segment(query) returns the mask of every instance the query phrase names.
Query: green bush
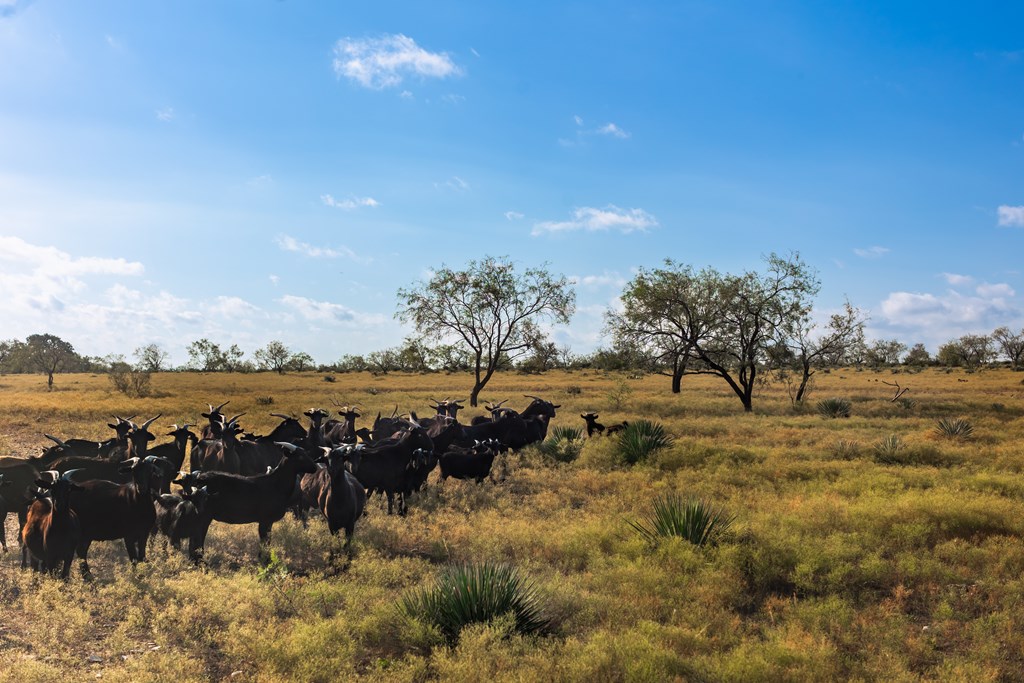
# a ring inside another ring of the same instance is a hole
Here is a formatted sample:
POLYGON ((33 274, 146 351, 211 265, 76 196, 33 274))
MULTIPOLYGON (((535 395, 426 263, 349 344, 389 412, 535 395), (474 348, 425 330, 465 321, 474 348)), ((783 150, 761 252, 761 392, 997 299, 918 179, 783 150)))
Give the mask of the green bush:
POLYGON ((817 411, 823 417, 829 419, 850 417, 852 404, 848 399, 838 398, 821 399, 817 404, 817 411))
POLYGON ((642 522, 627 520, 630 526, 651 543, 656 543, 663 538, 676 537, 684 539, 699 547, 717 544, 718 540, 729 530, 735 518, 726 514, 724 509, 716 507, 707 501, 692 498, 684 499, 674 494, 670 494, 655 500, 653 513, 642 522))
POLYGON ((402 598, 399 609, 408 617, 437 627, 449 643, 457 642, 461 629, 470 624, 490 622, 506 615, 513 617, 515 631, 523 635, 542 633, 549 629, 549 620, 545 617, 541 599, 534 586, 508 564, 482 563, 452 566, 443 571, 433 587, 408 593, 402 598))
POLYGON ((646 420, 637 420, 629 423, 625 429, 620 433, 618 443, 618 454, 622 462, 631 465, 647 460, 650 455, 659 450, 671 446, 673 440, 661 424, 646 420))

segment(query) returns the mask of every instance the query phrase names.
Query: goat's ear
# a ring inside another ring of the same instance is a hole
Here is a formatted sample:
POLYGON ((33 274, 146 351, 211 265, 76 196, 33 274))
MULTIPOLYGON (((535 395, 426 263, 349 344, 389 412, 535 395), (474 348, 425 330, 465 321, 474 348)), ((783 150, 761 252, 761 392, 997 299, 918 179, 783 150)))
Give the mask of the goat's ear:
POLYGON ((41 479, 36 479, 35 484, 38 488, 48 489, 52 486, 53 482, 47 480, 41 479))
POLYGON ((109 423, 108 422, 107 426, 112 429, 117 429, 117 425, 109 423))
POLYGON ((152 441, 156 439, 156 437, 152 434, 148 432, 146 432, 147 437, 147 441, 152 441))
POLYGON ((208 413, 201 413, 201 416, 208 419, 210 418, 210 414, 208 413))
POLYGON ((563 407, 559 404, 557 405, 552 405, 552 408, 555 409, 563 407))

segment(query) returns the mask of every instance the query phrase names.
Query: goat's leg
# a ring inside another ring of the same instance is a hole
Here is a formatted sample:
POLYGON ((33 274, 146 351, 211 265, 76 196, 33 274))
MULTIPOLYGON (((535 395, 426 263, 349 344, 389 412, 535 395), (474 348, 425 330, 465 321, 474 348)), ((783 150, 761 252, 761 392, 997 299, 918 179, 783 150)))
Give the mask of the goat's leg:
POLYGON ((87 557, 88 550, 91 544, 91 540, 81 540, 76 548, 76 552, 80 560, 80 568, 83 579, 90 580, 92 577, 90 569, 88 564, 87 557))
POLYGON ((259 552, 261 561, 269 560, 269 555, 272 527, 274 522, 260 522, 258 526, 258 531, 260 544, 260 548, 259 552))

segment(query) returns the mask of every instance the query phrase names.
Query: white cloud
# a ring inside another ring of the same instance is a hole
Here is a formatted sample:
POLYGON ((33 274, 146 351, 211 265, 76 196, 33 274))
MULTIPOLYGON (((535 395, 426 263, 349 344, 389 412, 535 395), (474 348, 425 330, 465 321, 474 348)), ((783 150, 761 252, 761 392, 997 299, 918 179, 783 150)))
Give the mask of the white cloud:
POLYGON ((264 189, 273 185, 274 181, 271 175, 265 174, 249 179, 251 180, 246 181, 246 185, 254 189, 264 189))
POLYGON ((119 41, 112 36, 107 33, 104 37, 105 41, 110 48, 116 51, 122 51, 123 47, 119 41))
POLYGON ((280 303, 296 312, 307 321, 319 323, 355 323, 363 325, 379 325, 385 322, 385 316, 378 314, 366 314, 355 311, 344 305, 331 302, 313 300, 305 297, 290 295, 286 295, 276 300, 280 303))
POLYGON ((989 299, 1001 299, 1015 296, 1015 292, 1009 284, 1003 283, 992 284, 988 283, 982 283, 975 289, 978 296, 989 299))
POLYGON ((871 316, 882 326, 876 336, 897 335, 907 343, 924 342, 933 349, 948 340, 970 332, 986 332, 998 326, 1019 320, 1020 313, 1014 301, 1007 300, 1014 294, 1012 289, 1004 285, 979 285, 975 295, 965 295, 955 291, 949 291, 940 295, 929 293, 893 292, 880 304, 881 316, 871 316))
POLYGON ((352 196, 348 199, 338 200, 328 193, 320 196, 322 202, 328 206, 348 211, 361 207, 369 207, 374 208, 380 205, 378 201, 370 197, 362 197, 352 196))
POLYGON ((1002 205, 998 207, 998 225, 1004 227, 1024 227, 1024 206, 1016 206, 1002 205))
POLYGON ((414 97, 413 93, 407 90, 403 90, 400 94, 399 96, 404 99, 413 99, 414 97))
POLYGON ((504 213, 505 218, 510 221, 522 220, 525 216, 523 213, 511 210, 504 213))
POLYGON ((562 232, 581 230, 592 231, 602 231, 617 230, 623 233, 644 232, 650 228, 658 226, 656 218, 648 212, 638 208, 624 210, 612 204, 601 209, 586 207, 576 208, 571 219, 567 221, 548 221, 535 224, 532 231, 533 236, 545 233, 562 232))
POLYGON ((441 97, 441 100, 446 103, 454 105, 458 105, 462 103, 466 100, 465 96, 460 95, 456 94, 446 94, 441 97))
POLYGON ((621 289, 627 282, 626 278, 617 272, 611 271, 605 271, 599 275, 571 275, 567 278, 572 284, 588 288, 614 287, 621 289))
POLYGON ((608 135, 622 139, 629 138, 631 134, 617 126, 616 124, 610 122, 597 129, 597 134, 608 135))
POLYGON ((959 274, 942 272, 941 276, 952 286, 959 286, 968 285, 973 282, 973 278, 969 276, 959 274))
POLYGON ((263 314, 262 309, 239 297, 235 296, 217 296, 211 301, 205 302, 204 309, 206 314, 220 318, 228 318, 232 319, 251 318, 255 316, 263 314))
POLYGON ((479 58, 480 56, 479 52, 474 48, 473 49, 471 46, 470 51, 475 57, 479 58))
POLYGON ((280 281, 280 277, 274 274, 272 274, 268 276, 270 281, 274 286, 278 285, 280 281))
POLYGON ((34 268, 39 275, 55 278, 70 278, 86 275, 127 275, 132 276, 144 274, 144 265, 139 262, 128 262, 124 258, 74 257, 54 247, 48 247, 33 245, 17 237, 9 236, 0 236, 0 261, 5 261, 25 267, 34 268))
POLYGON ((165 107, 156 111, 156 118, 163 122, 169 122, 175 118, 175 110, 171 107, 165 107))
POLYGON ((413 39, 401 34, 385 35, 378 38, 344 38, 335 43, 333 67, 339 78, 343 76, 365 87, 378 90, 400 85, 406 75, 415 75, 424 78, 444 78, 460 74, 461 70, 446 53, 432 53, 419 46, 413 39))
POLYGON ((573 119, 574 119, 575 124, 578 126, 582 126, 584 122, 582 118, 578 115, 574 115, 573 119))
POLYGON ((279 235, 275 240, 281 250, 299 253, 312 258, 333 258, 346 257, 358 261, 365 261, 369 260, 358 256, 354 251, 344 246, 335 248, 327 247, 319 247, 300 241, 289 235, 279 235))
POLYGON ((879 258, 890 252, 890 249, 879 246, 873 246, 868 248, 857 248, 853 249, 854 254, 862 258, 869 258, 867 259, 879 258))

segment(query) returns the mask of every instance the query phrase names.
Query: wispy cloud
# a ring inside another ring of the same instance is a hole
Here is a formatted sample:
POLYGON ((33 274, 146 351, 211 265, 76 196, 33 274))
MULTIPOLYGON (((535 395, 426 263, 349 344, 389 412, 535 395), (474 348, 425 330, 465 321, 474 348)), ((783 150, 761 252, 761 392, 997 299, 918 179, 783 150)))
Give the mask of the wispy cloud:
POLYGON ((1004 227, 1024 227, 1024 206, 1016 206, 1002 205, 998 207, 998 225, 1004 227))
POLYGON ((379 90, 400 85, 406 76, 413 75, 423 78, 444 78, 461 74, 461 70, 446 53, 429 52, 421 47, 411 38, 401 34, 388 34, 375 38, 344 38, 335 43, 333 67, 338 77, 345 77, 367 88, 379 90))
POLYGON ((503 214, 507 220, 512 221, 522 220, 526 216, 522 213, 517 211, 507 211, 503 214))
POLYGON ((366 261, 367 259, 361 258, 353 251, 347 247, 322 247, 316 246, 300 241, 289 235, 279 235, 275 241, 281 250, 298 253, 313 258, 336 258, 343 257, 358 261, 366 261))
POLYGON ((384 323, 386 319, 384 315, 361 313, 341 304, 325 301, 319 301, 299 296, 285 295, 276 301, 296 312, 305 320, 316 323, 355 323, 361 325, 379 325, 384 323))
POLYGON ((272 176, 268 174, 264 174, 250 179, 246 181, 246 185, 254 189, 264 189, 273 185, 274 181, 272 176))
POLYGON ((165 122, 169 122, 175 118, 175 110, 171 107, 165 107, 156 111, 156 118, 161 121, 165 122))
POLYGON ((123 45, 119 41, 109 34, 104 35, 104 39, 108 46, 113 50, 119 52, 124 50, 123 45))
POLYGON ((609 205, 601 209, 590 207, 582 207, 574 209, 572 219, 565 221, 547 221, 535 224, 532 231, 534 236, 546 233, 565 232, 582 230, 587 231, 604 231, 617 230, 623 233, 644 232, 658 225, 657 218, 642 209, 636 208, 625 210, 613 205, 609 205))
POLYGON ((459 176, 452 176, 450 179, 442 183, 434 183, 435 188, 441 189, 442 188, 446 188, 454 190, 458 192, 465 192, 471 189, 470 184, 459 176))
POLYGON ((582 118, 578 115, 574 115, 573 119, 574 119, 575 124, 578 126, 582 126, 584 122, 582 118))
POLYGON ((944 272, 940 274, 946 281, 946 282, 952 286, 962 286, 971 284, 973 281, 972 277, 965 275, 944 272))
POLYGON ((878 246, 874 246, 867 248, 857 248, 853 249, 853 253, 859 257, 869 259, 879 258, 890 252, 889 248, 878 246))
POLYGON ((1015 296, 1015 292, 1009 284, 1003 283, 980 283, 975 291, 978 295, 986 299, 999 300, 1015 296))
POLYGON ((588 288, 593 288, 612 287, 620 289, 627 283, 627 279, 618 272, 610 271, 605 271, 599 275, 569 275, 568 279, 572 284, 588 288))
POLYGON ((614 123, 609 122, 596 130, 597 133, 603 135, 608 135, 622 139, 626 139, 630 137, 630 133, 622 129, 614 123))
POLYGON ((31 0, 0 0, 0 17, 9 17, 26 8, 30 4, 31 0))
POLYGON ((352 196, 346 199, 338 200, 328 193, 321 195, 321 201, 327 206, 344 210, 350 211, 360 207, 369 207, 373 208, 379 206, 379 202, 371 197, 362 197, 352 196))
POLYGON ((465 96, 457 94, 446 94, 441 97, 442 101, 448 104, 457 105, 462 104, 466 100, 465 96))
POLYGON ((279 285, 280 279, 279 275, 274 274, 270 274, 269 277, 270 282, 275 286, 279 285))

